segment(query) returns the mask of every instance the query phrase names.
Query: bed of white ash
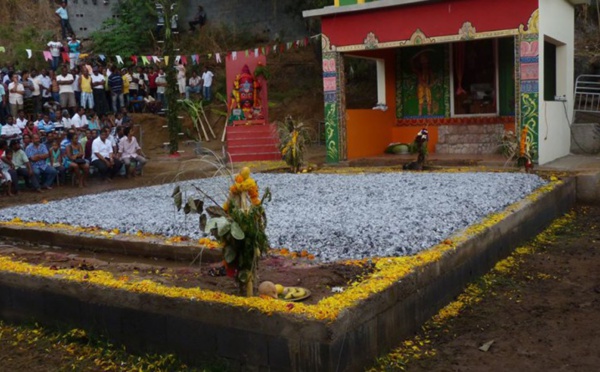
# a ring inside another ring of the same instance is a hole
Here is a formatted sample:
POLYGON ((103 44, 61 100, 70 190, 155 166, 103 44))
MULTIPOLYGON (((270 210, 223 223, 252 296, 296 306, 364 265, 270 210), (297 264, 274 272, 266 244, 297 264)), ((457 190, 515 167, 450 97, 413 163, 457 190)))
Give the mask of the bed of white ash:
MULTIPOLYGON (((383 256, 409 255, 435 245, 452 234, 521 199, 547 182, 537 176, 519 173, 383 173, 348 175, 318 174, 256 174, 255 178, 262 192, 268 186, 273 194, 272 202, 266 204, 268 223, 267 233, 272 247, 300 251, 305 249, 323 261, 383 256)), ((0 219, 9 220, 18 217, 24 221, 36 221, 98 227, 130 233, 141 231, 170 236, 184 236, 200 238, 197 215, 187 215, 176 212, 171 196, 175 183, 156 186, 95 194, 41 204, 21 206, 0 210, 0 219)), ((179 183, 187 196, 200 195, 193 187, 198 186, 222 204, 229 182, 224 178, 212 178, 179 183)))

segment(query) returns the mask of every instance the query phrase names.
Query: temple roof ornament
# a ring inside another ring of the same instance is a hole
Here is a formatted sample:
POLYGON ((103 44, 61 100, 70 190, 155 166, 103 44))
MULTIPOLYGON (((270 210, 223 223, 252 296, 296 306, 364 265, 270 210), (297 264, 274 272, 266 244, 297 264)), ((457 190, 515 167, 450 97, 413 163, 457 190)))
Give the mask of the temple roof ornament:
POLYGON ((471 40, 475 38, 477 32, 475 27, 471 24, 472 23, 468 21, 463 24, 463 26, 459 29, 458 33, 460 37, 461 40, 471 40))

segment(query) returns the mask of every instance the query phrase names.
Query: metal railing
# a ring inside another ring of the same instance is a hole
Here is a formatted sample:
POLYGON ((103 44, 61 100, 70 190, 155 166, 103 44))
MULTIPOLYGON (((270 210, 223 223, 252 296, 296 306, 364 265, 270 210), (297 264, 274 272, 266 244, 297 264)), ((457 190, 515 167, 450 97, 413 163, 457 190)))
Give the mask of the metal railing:
POLYGON ((600 113, 600 75, 580 75, 576 80, 575 88, 574 107, 574 112, 600 113))

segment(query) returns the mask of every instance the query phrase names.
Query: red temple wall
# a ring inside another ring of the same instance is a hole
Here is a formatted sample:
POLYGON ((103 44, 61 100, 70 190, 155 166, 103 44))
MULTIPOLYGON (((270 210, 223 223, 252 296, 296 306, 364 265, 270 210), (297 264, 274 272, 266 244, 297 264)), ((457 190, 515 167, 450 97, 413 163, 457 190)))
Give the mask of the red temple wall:
POLYGON ((428 37, 456 35, 465 22, 469 21, 478 33, 511 29, 516 29, 522 24, 526 25, 531 15, 538 7, 538 0, 450 0, 421 4, 384 8, 375 10, 327 16, 322 17, 322 31, 329 38, 332 45, 341 46, 363 44, 368 33, 373 32, 380 43, 409 39, 418 28, 428 37))

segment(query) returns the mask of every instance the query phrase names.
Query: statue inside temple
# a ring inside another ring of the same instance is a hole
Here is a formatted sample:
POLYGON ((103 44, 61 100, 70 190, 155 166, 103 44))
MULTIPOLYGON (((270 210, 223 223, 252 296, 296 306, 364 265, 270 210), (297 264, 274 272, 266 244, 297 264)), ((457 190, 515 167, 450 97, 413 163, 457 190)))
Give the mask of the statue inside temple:
POLYGON ((236 75, 233 85, 229 108, 230 110, 230 121, 249 120, 261 120, 265 118, 262 112, 262 104, 260 96, 262 87, 261 83, 258 78, 251 73, 248 65, 244 65, 240 74, 236 75))

